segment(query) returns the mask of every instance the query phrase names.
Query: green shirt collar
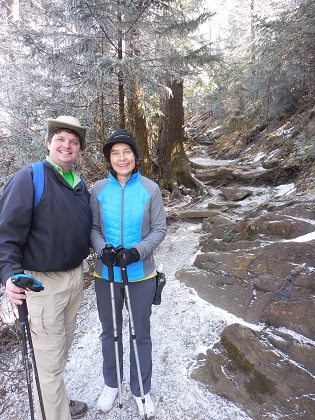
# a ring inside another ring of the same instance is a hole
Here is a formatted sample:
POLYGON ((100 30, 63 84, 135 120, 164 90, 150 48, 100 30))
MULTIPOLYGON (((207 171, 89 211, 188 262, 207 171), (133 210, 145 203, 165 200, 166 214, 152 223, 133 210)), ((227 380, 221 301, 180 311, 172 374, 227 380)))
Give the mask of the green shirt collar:
MULTIPOLYGON (((46 156, 46 160, 53 166, 57 173, 58 173, 69 183, 68 179, 64 176, 64 173, 61 167, 53 162, 50 156, 46 156)), ((77 174, 74 172, 73 172, 71 168, 70 173, 72 174, 73 178, 73 185, 70 186, 75 187, 81 181, 77 174)))

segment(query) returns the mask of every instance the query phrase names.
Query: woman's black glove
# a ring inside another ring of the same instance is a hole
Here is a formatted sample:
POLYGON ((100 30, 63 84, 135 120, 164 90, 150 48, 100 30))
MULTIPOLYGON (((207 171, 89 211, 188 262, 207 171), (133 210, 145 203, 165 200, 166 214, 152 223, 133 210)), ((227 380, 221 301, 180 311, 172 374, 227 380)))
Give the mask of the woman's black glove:
POLYGON ((100 257, 102 263, 108 267, 114 265, 115 263, 116 256, 116 252, 112 245, 106 244, 104 248, 101 250, 100 257))
POLYGON ((127 267, 128 265, 133 263, 139 261, 140 257, 138 250, 136 248, 126 249, 122 249, 117 251, 116 258, 116 266, 123 268, 127 267))

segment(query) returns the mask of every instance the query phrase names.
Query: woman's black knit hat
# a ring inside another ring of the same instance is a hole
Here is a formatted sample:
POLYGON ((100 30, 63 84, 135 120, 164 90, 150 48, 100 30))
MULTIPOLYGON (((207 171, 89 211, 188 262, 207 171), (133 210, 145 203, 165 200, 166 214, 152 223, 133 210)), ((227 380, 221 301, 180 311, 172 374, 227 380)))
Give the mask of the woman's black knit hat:
POLYGON ((136 158, 138 159, 139 157, 137 146, 135 139, 129 131, 124 129, 119 129, 121 130, 116 130, 107 140, 103 148, 103 152, 106 159, 107 161, 109 158, 109 153, 112 146, 117 143, 123 143, 128 144, 131 148, 136 158))

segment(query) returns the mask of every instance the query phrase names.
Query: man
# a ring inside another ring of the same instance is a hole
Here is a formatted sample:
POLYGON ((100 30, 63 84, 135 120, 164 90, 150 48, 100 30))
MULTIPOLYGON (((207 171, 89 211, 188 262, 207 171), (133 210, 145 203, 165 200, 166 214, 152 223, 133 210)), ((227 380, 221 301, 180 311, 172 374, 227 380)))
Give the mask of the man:
MULTIPOLYGON (((30 326, 46 416, 46 420, 69 420, 82 416, 87 410, 87 405, 79 401, 68 401, 63 376, 69 349, 71 345, 75 328, 76 315, 82 301, 83 291, 83 261, 90 253, 90 235, 92 219, 89 203, 89 193, 80 179, 71 169, 74 162, 82 153, 85 147, 86 128, 75 118, 70 116, 61 116, 55 119, 48 119, 48 129, 46 140, 48 155, 43 163, 44 173, 44 190, 38 205, 34 210, 34 187, 32 166, 28 166, 16 173, 5 186, 0 201, 0 275, 2 283, 6 286, 6 293, 14 308, 23 303, 23 299, 27 299, 30 326), (26 291, 11 282, 11 276, 21 273, 31 275, 43 284, 44 290, 40 292, 26 291)), ((37 393, 35 392, 35 404, 38 417, 42 418, 37 393)))

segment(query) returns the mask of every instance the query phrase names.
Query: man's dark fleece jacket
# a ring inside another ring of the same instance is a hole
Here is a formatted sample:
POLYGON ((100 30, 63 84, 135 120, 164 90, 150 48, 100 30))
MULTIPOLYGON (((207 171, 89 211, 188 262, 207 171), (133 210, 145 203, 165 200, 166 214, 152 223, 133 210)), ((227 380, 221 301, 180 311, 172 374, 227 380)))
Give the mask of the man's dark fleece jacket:
POLYGON ((27 270, 41 272, 52 272, 67 271, 78 267, 89 254, 90 250, 90 234, 92 223, 92 217, 89 202, 90 194, 80 181, 73 189, 66 181, 53 167, 48 161, 44 161, 44 190, 41 200, 33 212, 34 188, 32 177, 33 173, 32 166, 28 166, 17 172, 4 187, 0 202, 0 277, 3 284, 13 275, 21 273, 27 270))

